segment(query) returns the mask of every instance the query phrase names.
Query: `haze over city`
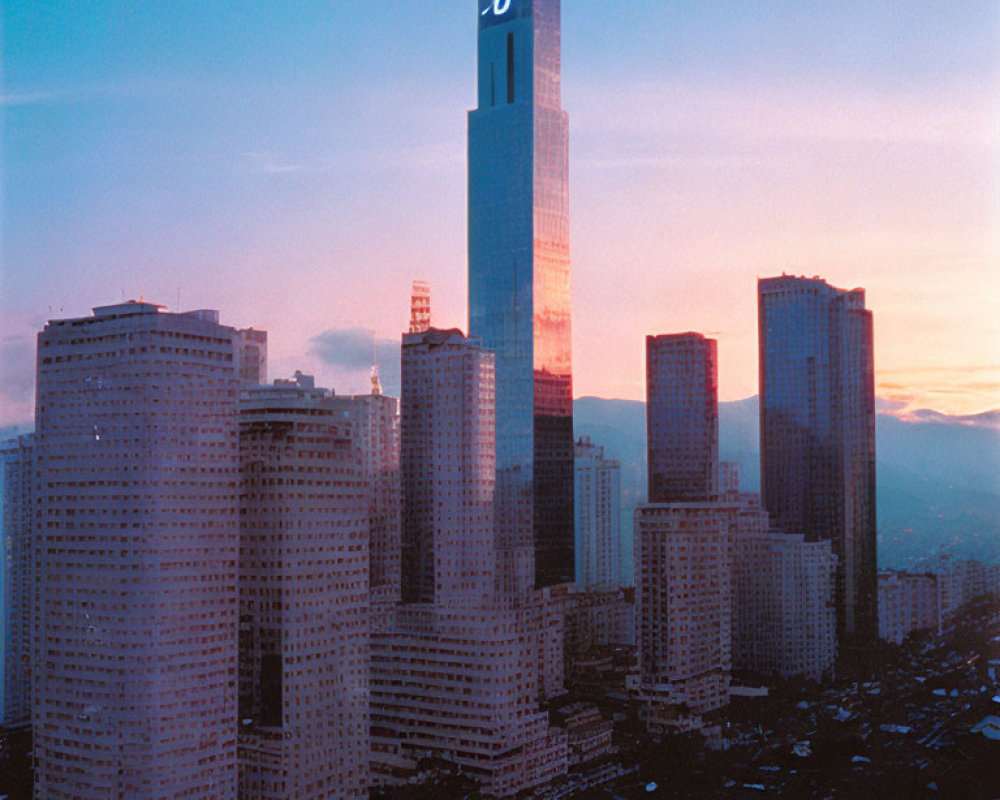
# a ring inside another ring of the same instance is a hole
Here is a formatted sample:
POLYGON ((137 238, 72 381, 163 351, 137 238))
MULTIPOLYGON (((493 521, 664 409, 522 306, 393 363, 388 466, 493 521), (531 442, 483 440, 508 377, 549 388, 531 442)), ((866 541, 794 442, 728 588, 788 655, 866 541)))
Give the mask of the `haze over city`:
MULTIPOLYGON (((139 296, 171 307, 218 307, 234 324, 268 329, 272 375, 306 369, 342 393, 365 390, 373 334, 390 390, 412 277, 433 284, 435 325, 466 327, 466 112, 475 107, 475 19, 451 0, 420 3, 302 2, 293 6, 215 2, 157 4, 12 2, 3 10, 3 144, 0 425, 31 422, 35 335, 47 318, 85 315, 93 305, 139 296)), ((719 340, 720 400, 757 393, 755 278, 782 273, 820 275, 839 287, 865 286, 875 318, 876 392, 897 412, 926 407, 959 415, 997 408, 1000 391, 996 268, 1000 254, 997 109, 1000 17, 996 4, 744 3, 603 3, 573 0, 563 21, 563 105, 570 114, 574 395, 643 398, 643 336, 665 330, 703 330, 719 340)))

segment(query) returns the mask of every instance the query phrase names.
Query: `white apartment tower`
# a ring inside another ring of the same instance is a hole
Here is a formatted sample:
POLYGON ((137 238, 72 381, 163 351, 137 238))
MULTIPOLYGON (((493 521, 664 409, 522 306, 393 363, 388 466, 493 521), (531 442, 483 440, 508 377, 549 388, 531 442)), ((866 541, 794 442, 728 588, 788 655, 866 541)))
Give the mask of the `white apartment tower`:
POLYGON ((589 437, 582 437, 575 446, 575 572, 577 588, 587 591, 617 589, 621 584, 621 564, 620 507, 621 503, 620 466, 618 461, 604 458, 604 450, 590 441, 589 437))
POLYGON ((837 654, 836 621, 834 599, 836 559, 829 541, 808 541, 804 535, 774 531, 757 494, 739 492, 739 464, 723 463, 721 472, 724 477, 722 498, 737 506, 737 526, 733 564, 733 668, 790 676, 797 675, 819 680, 832 674, 837 654))
POLYGON ((238 490, 237 388, 239 379, 237 331, 219 324, 215 310, 173 314, 147 302, 132 302, 94 309, 91 317, 50 321, 38 337, 36 432, 38 527, 34 694, 35 797, 48 800, 232 800, 237 790, 236 729, 238 490))
POLYGON ((636 640, 638 649, 640 698, 646 707, 646 723, 652 730, 687 724, 687 719, 727 705, 731 670, 732 602, 731 587, 732 553, 736 527, 736 506, 717 503, 664 503, 639 506, 635 513, 636 549, 636 640))
POLYGON ((368 497, 360 452, 351 438, 351 422, 342 420, 330 393, 303 379, 245 391, 240 404, 241 508, 239 588, 239 799, 250 800, 362 800, 367 797, 370 749, 368 705, 369 612, 368 497))
POLYGON ((735 600, 733 661, 736 668, 789 676, 798 675, 819 681, 832 675, 837 653, 836 630, 833 591, 836 562, 828 542, 810 542, 802 535, 767 532, 737 536, 734 581, 735 600))

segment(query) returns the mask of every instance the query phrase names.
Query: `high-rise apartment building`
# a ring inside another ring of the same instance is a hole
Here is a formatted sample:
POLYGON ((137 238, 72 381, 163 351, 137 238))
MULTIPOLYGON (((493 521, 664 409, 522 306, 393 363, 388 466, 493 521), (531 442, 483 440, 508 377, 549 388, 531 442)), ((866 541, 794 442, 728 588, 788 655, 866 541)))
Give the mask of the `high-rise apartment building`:
POLYGON ((0 726, 15 726, 27 724, 31 718, 31 648, 35 582, 34 463, 34 436, 27 434, 0 444, 0 500, 2 507, 0 518, 0 642, 0 726))
POLYGON ((410 603, 435 603, 440 606, 487 607, 495 601, 496 564, 493 518, 493 495, 495 475, 495 392, 493 355, 455 330, 429 330, 403 336, 403 370, 401 459, 403 492, 403 600, 410 603))
POLYGON ((620 505, 621 501, 620 466, 618 461, 604 458, 604 448, 592 443, 587 436, 577 442, 575 449, 575 530, 576 587, 585 591, 614 590, 621 587, 621 566, 620 505))
POLYGON ((368 553, 369 499, 360 451, 351 437, 351 421, 344 421, 328 391, 314 388, 307 375, 300 380, 276 382, 274 386, 245 391, 240 404, 240 468, 241 472, 239 590, 239 797, 245 800, 360 800, 367 797, 370 749, 369 714, 369 636, 368 553))
POLYGON ((335 396, 330 401, 343 422, 348 423, 355 446, 359 448, 367 498, 370 559, 370 575, 371 611, 373 630, 387 624, 393 609, 401 598, 400 418, 397 399, 376 391, 373 384, 373 391, 367 395, 335 396))
POLYGON ((38 337, 36 412, 37 503, 37 592, 33 708, 36 796, 48 800, 231 800, 237 793, 236 743, 237 587, 239 488, 237 412, 239 373, 237 331, 219 324, 217 311, 170 314, 153 304, 134 302, 94 309, 91 317, 50 321, 38 337))
POLYGON ((763 502, 778 530, 803 534, 809 541, 829 541, 838 560, 836 591, 837 628, 841 652, 846 648, 872 649, 877 642, 878 626, 876 562, 875 437, 872 316, 865 308, 864 290, 839 290, 818 278, 783 276, 758 281, 759 321, 761 476, 763 502))
POLYGON ((707 502, 718 492, 718 459, 717 342, 696 333, 646 336, 648 471, 649 503, 707 502))
POLYGON ((636 637, 639 666, 639 694, 647 726, 654 731, 691 724, 700 714, 727 705, 731 665, 732 607, 732 560, 738 513, 735 504, 718 502, 718 415, 715 341, 694 333, 647 337, 647 438, 650 502, 635 509, 636 637))
POLYGON ((738 511, 733 504, 707 503, 646 504, 636 508, 636 639, 639 668, 639 696, 644 705, 647 726, 654 730, 686 724, 686 719, 727 705, 732 662, 732 559, 738 511))
POLYGON ((455 330, 431 330, 404 336, 402 356, 403 598, 393 628, 372 634, 372 750, 376 780, 391 782, 402 767, 415 769, 420 759, 429 755, 452 761, 496 796, 509 796, 566 772, 566 734, 549 727, 547 714, 539 708, 540 671, 534 637, 544 626, 539 607, 512 608, 499 597, 496 574, 497 548, 494 539, 495 423, 493 354, 455 330))
POLYGON ((529 589, 574 581, 574 448, 572 410, 568 169, 568 118, 560 104, 560 0, 498 0, 480 4, 478 43, 478 108, 469 114, 469 332, 496 354, 497 520, 501 576, 505 592, 522 598, 529 589))

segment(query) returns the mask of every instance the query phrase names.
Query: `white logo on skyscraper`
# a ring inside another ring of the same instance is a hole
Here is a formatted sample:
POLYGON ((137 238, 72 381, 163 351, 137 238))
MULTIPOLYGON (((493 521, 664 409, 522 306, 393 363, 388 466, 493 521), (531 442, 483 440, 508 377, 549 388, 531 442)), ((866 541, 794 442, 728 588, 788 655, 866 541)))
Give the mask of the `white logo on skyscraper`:
POLYGON ((492 10, 495 15, 500 16, 504 15, 509 9, 511 4, 511 0, 492 0, 494 1, 481 12, 481 16, 484 16, 492 10))

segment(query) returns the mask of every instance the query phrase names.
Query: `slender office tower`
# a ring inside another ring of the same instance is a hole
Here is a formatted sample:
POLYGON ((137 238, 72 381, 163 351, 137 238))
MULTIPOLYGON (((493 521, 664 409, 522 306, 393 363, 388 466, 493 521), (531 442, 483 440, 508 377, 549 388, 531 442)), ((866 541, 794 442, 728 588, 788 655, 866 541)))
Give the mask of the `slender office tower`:
POLYGON ((865 307, 864 289, 838 290, 819 278, 783 276, 758 282, 759 320, 761 477, 764 504, 777 528, 790 533, 804 533, 809 541, 829 540, 837 557, 836 596, 838 638, 841 648, 874 648, 878 631, 876 554, 875 433, 872 315, 865 307))
POLYGON ((574 581, 574 450, 572 410, 568 188, 568 119, 560 103, 560 1, 554 0, 481 0, 479 4, 478 63, 478 108, 469 114, 469 331, 496 354, 497 484, 496 514, 503 586, 507 594, 523 597, 526 590, 574 581))
POLYGON ((719 456, 718 451, 717 342, 696 332, 650 336, 646 338, 647 377, 648 496, 651 503, 700 502, 713 500, 718 491, 719 456))
POLYGON ((218 324, 218 311, 169 314, 153 304, 133 302, 95 309, 92 317, 51 321, 39 335, 36 407, 38 579, 33 700, 36 797, 46 800, 231 800, 236 796, 237 563, 239 538, 237 399, 239 380, 237 331, 218 324))

